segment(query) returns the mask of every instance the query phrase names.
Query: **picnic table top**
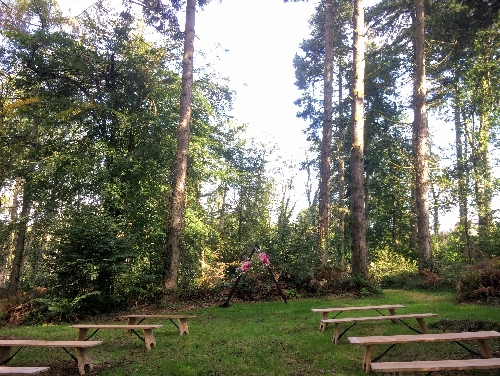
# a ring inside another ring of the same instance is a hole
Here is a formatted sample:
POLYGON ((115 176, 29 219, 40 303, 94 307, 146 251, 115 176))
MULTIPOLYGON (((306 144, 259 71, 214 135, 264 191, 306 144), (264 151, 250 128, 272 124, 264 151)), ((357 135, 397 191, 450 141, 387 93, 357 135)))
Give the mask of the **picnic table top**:
POLYGON ((8 340, 0 340, 0 346, 30 346, 53 347, 93 347, 102 344, 102 341, 77 341, 75 340, 67 341, 35 340, 10 339, 8 340))
POLYGON ((391 344, 417 342, 436 342, 466 340, 479 340, 496 338, 500 338, 500 333, 496 331, 480 331, 476 332, 443 333, 433 334, 423 334, 403 335, 381 336, 352 337, 348 337, 349 342, 353 344, 360 345, 391 344))
POLYGON ((172 314, 174 315, 168 314, 128 314, 130 315, 125 315, 122 317, 131 318, 194 318, 197 316, 190 315, 186 315, 172 314))
POLYGON ((135 325, 117 324, 79 324, 77 325, 72 325, 68 328, 89 329, 151 329, 160 328, 164 326, 160 324, 139 324, 135 325))
POLYGON ((328 308, 310 309, 314 312, 337 312, 348 311, 367 310, 388 309, 403 308, 407 308, 403 305, 399 304, 396 304, 392 305, 388 305, 366 306, 360 306, 342 307, 328 308))
POLYGON ((324 323, 340 323, 344 322, 365 321, 390 320, 395 320, 405 318, 415 318, 434 317, 438 314, 430 313, 420 313, 418 314, 410 314, 394 315, 378 316, 356 317, 348 318, 330 319, 326 319, 320 320, 324 323))
POLYGON ((32 374, 30 375, 39 374, 49 370, 51 368, 47 367, 23 367, 17 366, 13 367, 7 366, 0 366, 0 374, 5 375, 19 375, 32 374))

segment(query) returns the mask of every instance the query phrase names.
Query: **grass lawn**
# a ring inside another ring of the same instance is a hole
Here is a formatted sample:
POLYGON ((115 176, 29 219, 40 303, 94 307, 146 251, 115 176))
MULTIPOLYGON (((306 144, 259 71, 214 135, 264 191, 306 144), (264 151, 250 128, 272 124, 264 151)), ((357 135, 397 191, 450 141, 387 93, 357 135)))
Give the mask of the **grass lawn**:
MULTIPOLYGON (((439 315, 426 320, 430 333, 485 330, 500 330, 500 307, 466 304, 454 304, 452 294, 396 290, 386 290, 383 295, 360 299, 348 298, 324 298, 254 303, 232 303, 227 309, 218 306, 181 311, 197 317, 188 321, 190 334, 179 336, 177 328, 168 320, 150 319, 147 323, 164 324, 163 328, 154 331, 158 345, 148 352, 143 343, 134 335, 115 330, 100 330, 91 340, 102 340, 103 344, 90 350, 95 368, 89 375, 119 376, 124 375, 148 376, 167 375, 191 376, 272 375, 308 376, 317 375, 360 376, 365 374, 361 368, 364 347, 351 345, 347 340, 348 336, 403 334, 415 334, 408 327, 388 321, 358 323, 347 332, 337 345, 332 344, 333 326, 329 326, 323 333, 319 331, 320 314, 311 312, 311 308, 361 305, 403 304, 407 308, 397 310, 398 314, 431 312, 439 315)), ((381 361, 397 361, 444 359, 463 359, 476 357, 454 343, 400 344, 386 354, 381 361)), ((67 376, 79 374, 76 365, 63 350, 51 348, 34 348, 26 347, 8 365, 15 366, 51 366, 47 376, 67 376)), ((77 330, 68 328, 69 324, 48 326, 3 327, 0 331, 1 338, 59 340, 72 340, 76 338, 77 330)), ((436 372, 432 375, 500 375, 499 369, 490 371, 436 372)), ((81 323, 126 323, 120 315, 97 318, 81 323)), ((375 311, 341 313, 340 317, 379 315, 375 311)), ((500 340, 489 341, 494 357, 500 357, 500 340)), ((465 342, 466 346, 479 353, 475 342, 465 342)), ((408 318, 407 323, 417 329, 416 320, 408 318)), ((374 358, 386 348, 374 348, 374 358)), ((152 313, 167 313, 157 308, 152 313)))

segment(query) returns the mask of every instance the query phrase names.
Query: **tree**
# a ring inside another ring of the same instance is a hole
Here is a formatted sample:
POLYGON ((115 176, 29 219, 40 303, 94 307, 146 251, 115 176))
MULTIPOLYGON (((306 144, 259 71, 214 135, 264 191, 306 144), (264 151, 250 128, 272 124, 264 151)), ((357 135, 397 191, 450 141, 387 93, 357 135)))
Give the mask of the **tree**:
POLYGON ((363 0, 354 0, 353 31, 353 97, 351 127, 352 146, 351 151, 350 164, 351 178, 350 182, 351 192, 351 207, 350 211, 351 217, 350 229, 351 237, 352 269, 352 274, 364 277, 368 277, 366 232, 364 185, 364 89, 365 51, 365 35, 364 12, 363 0))
POLYGON ((323 251, 323 263, 327 264, 329 256, 329 233, 330 211, 330 190, 331 168, 332 135, 333 97, 333 74, 334 52, 333 40, 334 22, 334 11, 333 0, 324 0, 325 23, 324 30, 325 52, 324 64, 323 115, 323 126, 321 143, 320 162, 319 195, 319 231, 320 247, 323 251))
MULTIPOLYGON (((168 232, 169 238, 164 263, 163 287, 167 297, 177 300, 179 262, 181 249, 182 226, 185 207, 185 199, 188 165, 190 126, 192 107, 191 107, 193 84, 193 69, 196 5, 203 6, 208 1, 204 0, 186 0, 186 7, 184 41, 184 47, 182 63, 182 88, 180 100, 180 115, 177 142, 177 149, 175 163, 170 216, 168 232)), ((148 22, 155 25, 157 29, 163 31, 167 29, 165 21, 169 24, 170 30, 177 34, 178 22, 174 12, 180 9, 181 0, 171 0, 171 6, 163 5, 162 1, 146 0, 141 3, 148 22)))
POLYGON ((428 128, 426 112, 425 67, 424 39, 425 25, 424 0, 415 0, 415 34, 414 49, 415 53, 414 90, 414 124, 413 128, 415 143, 415 181, 416 201, 418 232, 418 269, 421 274, 429 262, 431 257, 429 219, 429 199, 428 195, 429 187, 428 168, 429 144, 428 128))
POLYGON ((180 119, 178 131, 178 140, 173 187, 169 237, 170 266, 165 268, 164 283, 165 292, 172 295, 176 300, 178 285, 178 274, 182 225, 185 203, 185 192, 188 156, 191 114, 192 86, 193 86, 193 59, 194 51, 196 0, 187 0, 186 7, 186 19, 184 35, 184 49, 182 65, 182 89, 180 101, 180 119))

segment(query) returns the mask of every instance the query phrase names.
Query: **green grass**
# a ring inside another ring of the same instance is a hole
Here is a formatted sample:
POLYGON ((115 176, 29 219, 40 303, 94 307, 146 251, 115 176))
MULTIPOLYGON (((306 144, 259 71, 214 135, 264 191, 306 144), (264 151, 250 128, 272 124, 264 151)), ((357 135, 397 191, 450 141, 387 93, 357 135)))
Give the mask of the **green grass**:
MULTIPOLYGON (((91 354, 95 368, 89 375, 123 376, 128 375, 144 376, 171 375, 187 376, 274 375, 329 375, 348 376, 365 375, 361 368, 364 347, 350 345, 347 336, 403 334, 413 334, 412 330, 401 324, 394 324, 389 321, 356 324, 340 340, 338 345, 332 344, 333 326, 329 326, 324 332, 318 331, 321 314, 311 312, 311 308, 361 305, 402 304, 407 306, 396 313, 437 313, 437 317, 425 320, 431 333, 438 333, 439 329, 433 329, 433 323, 443 320, 468 320, 500 324, 500 307, 465 304, 454 305, 451 294, 413 291, 387 290, 384 295, 360 299, 349 298, 309 299, 256 303, 232 303, 228 308, 212 307, 180 312, 198 316, 188 321, 190 334, 179 336, 177 329, 169 320, 151 320, 147 322, 164 324, 163 328, 154 331, 158 345, 148 352, 143 343, 134 335, 115 330, 101 330, 91 340, 103 340, 102 345, 92 349, 91 354)), ((22 350, 9 364, 15 366, 52 366, 48 376, 78 375, 76 365, 64 351, 58 349, 28 348, 22 350)), ((433 343, 401 345, 392 349, 382 361, 400 360, 453 359, 475 357, 454 343, 433 343)), ((67 324, 52 326, 3 327, 0 331, 1 338, 68 340, 76 339, 76 329, 70 329, 67 324)), ((489 371, 433 373, 437 375, 498 375, 498 369, 489 371)), ((87 323, 126 323, 118 316, 96 319, 87 323)), ((373 311, 342 313, 340 317, 378 315, 373 311)), ((489 343, 495 357, 500 357, 500 339, 489 343)), ((414 319, 405 321, 414 328, 419 328, 414 319)), ((472 342, 466 342, 467 346, 478 352, 477 346, 472 342)), ((385 349, 374 348, 374 357, 385 349)))

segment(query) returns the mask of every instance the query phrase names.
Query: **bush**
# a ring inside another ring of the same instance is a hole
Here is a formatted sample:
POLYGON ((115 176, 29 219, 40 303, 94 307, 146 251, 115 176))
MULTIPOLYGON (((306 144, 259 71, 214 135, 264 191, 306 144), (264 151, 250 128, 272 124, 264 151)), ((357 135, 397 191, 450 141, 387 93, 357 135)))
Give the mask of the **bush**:
POLYGON ((493 258, 474 265, 467 266, 460 276, 460 279, 456 287, 457 300, 460 302, 476 302, 494 304, 500 304, 500 258, 493 258))
POLYGON ((377 252, 373 262, 370 263, 369 268, 370 274, 382 288, 413 288, 417 285, 416 277, 418 270, 416 260, 411 260, 398 253, 391 251, 388 249, 384 249, 377 252))

